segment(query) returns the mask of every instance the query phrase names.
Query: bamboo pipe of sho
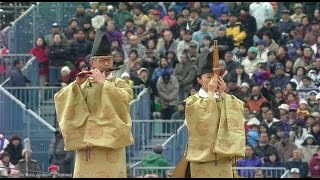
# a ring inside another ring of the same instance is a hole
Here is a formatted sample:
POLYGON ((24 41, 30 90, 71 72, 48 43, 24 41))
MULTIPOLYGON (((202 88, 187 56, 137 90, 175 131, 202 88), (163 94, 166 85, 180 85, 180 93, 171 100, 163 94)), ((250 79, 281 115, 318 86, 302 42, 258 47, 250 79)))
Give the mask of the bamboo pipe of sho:
POLYGON ((213 45, 213 57, 212 55, 213 59, 212 58, 213 63, 212 63, 213 65, 213 70, 214 74, 219 75, 220 73, 219 58, 218 40, 214 40, 213 45))

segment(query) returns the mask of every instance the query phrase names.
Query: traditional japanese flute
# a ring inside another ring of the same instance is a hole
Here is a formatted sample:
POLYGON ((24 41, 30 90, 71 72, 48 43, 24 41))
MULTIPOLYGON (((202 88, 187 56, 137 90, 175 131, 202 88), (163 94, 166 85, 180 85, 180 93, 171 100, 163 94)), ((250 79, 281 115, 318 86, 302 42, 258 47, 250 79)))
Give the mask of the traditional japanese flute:
MULTIPOLYGON (((112 68, 107 68, 109 69, 105 70, 106 74, 108 72, 115 71, 120 69, 120 67, 110 67, 112 68)), ((89 71, 81 71, 81 72, 76 75, 79 76, 86 74, 93 74, 89 71)))
POLYGON ((219 56, 218 41, 216 40, 214 40, 213 45, 213 64, 212 62, 213 66, 213 70, 214 74, 219 75, 220 71, 219 60, 219 56))

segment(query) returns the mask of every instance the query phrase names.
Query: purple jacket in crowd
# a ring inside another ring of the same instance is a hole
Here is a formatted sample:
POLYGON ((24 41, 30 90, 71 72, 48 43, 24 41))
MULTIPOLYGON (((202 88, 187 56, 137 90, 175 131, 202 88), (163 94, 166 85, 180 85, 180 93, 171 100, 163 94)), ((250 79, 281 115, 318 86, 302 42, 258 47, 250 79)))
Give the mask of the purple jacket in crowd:
MULTIPOLYGON (((262 162, 260 158, 258 156, 254 155, 251 159, 247 157, 245 157, 236 162, 236 167, 260 167, 262 166, 262 162)), ((238 170, 238 175, 241 177, 253 178, 254 174, 254 169, 247 168, 249 169, 242 169, 238 170)))

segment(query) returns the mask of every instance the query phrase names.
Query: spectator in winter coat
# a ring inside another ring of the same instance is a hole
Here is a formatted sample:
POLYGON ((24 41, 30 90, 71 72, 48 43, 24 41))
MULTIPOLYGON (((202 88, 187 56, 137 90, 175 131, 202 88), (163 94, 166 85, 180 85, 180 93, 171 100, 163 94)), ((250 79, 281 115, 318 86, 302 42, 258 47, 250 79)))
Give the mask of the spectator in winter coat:
POLYGON ((200 11, 199 13, 198 9, 193 9, 191 10, 190 19, 186 21, 185 20, 185 25, 184 25, 186 29, 192 30, 194 32, 199 31, 201 27, 202 18, 201 20, 200 15, 200 11))
POLYGON ((312 49, 311 47, 305 47, 301 50, 303 50, 303 56, 297 59, 296 60, 293 66, 293 70, 294 72, 297 68, 298 67, 303 67, 308 71, 313 68, 314 68, 314 63, 315 57, 313 56, 312 49))
POLYGON ((128 10, 129 4, 126 2, 119 2, 119 4, 118 11, 114 14, 112 19, 115 23, 115 25, 116 29, 121 30, 124 25, 126 21, 126 20, 134 18, 133 17, 133 16, 128 10))
POLYGON ((48 82, 48 71, 49 71, 47 54, 46 51, 46 44, 43 38, 39 37, 36 42, 34 47, 30 50, 30 54, 32 54, 36 59, 36 60, 39 64, 39 74, 40 86, 45 86, 45 83, 48 82))
POLYGON ((227 51, 224 55, 224 56, 223 60, 224 59, 226 63, 226 69, 231 75, 231 73, 235 73, 237 67, 240 65, 239 62, 234 61, 233 58, 233 53, 231 51, 227 51))
POLYGON ((288 132, 282 132, 280 135, 280 141, 275 144, 275 147, 279 153, 279 155, 281 159, 282 162, 286 162, 288 161, 290 157, 292 157, 293 150, 297 149, 297 146, 294 144, 288 141, 290 136, 288 132))
MULTIPOLYGON (((233 39, 227 36, 226 35, 226 29, 224 27, 220 27, 218 32, 218 36, 215 34, 216 37, 213 40, 213 41, 216 40, 218 41, 219 53, 219 59, 223 59, 225 57, 225 53, 228 51, 233 51, 234 47, 234 43, 233 39)), ((232 72, 234 71, 229 71, 229 70, 227 71, 232 72)))
POLYGON ((226 6, 224 2, 211 2, 210 4, 209 2, 209 7, 210 11, 208 11, 212 14, 215 14, 215 16, 218 20, 219 19, 223 11, 224 12, 228 12, 228 8, 226 6))
POLYGON ((284 109, 285 111, 289 111, 289 107, 288 105, 284 106, 280 106, 283 104, 285 104, 285 100, 283 94, 282 89, 277 89, 274 91, 274 95, 271 99, 271 104, 272 110, 274 113, 275 118, 280 119, 281 119, 280 110, 280 109, 284 109))
POLYGON ((160 56, 161 57, 165 56, 165 55, 168 51, 172 51, 173 52, 176 54, 177 53, 176 49, 177 51, 177 46, 178 42, 173 39, 173 35, 171 31, 170 30, 166 30, 165 32, 164 30, 163 37, 164 35, 163 40, 164 40, 162 44, 160 45, 158 49, 160 56))
POLYGON ((262 39, 266 42, 267 50, 268 48, 269 52, 271 51, 278 52, 279 50, 279 46, 275 41, 273 38, 272 32, 271 31, 267 31, 265 32, 264 33, 262 39))
POLYGON ((51 34, 50 34, 46 36, 45 37, 45 42, 46 42, 48 46, 50 46, 54 44, 54 37, 56 34, 60 34, 61 38, 61 44, 67 45, 65 44, 67 44, 67 40, 68 40, 66 36, 61 31, 61 27, 57 23, 53 23, 51 27, 51 34))
MULTIPOLYGON (((247 83, 249 87, 248 87, 249 89, 252 85, 253 87, 253 82, 250 78, 248 74, 244 72, 244 67, 240 64, 236 66, 235 71, 231 71, 230 74, 231 72, 231 78, 236 78, 237 80, 237 86, 242 87, 240 86, 244 83, 247 83)), ((227 69, 228 67, 228 62, 227 64, 227 69)))
MULTIPOLYGON (((267 157, 268 160, 262 165, 262 167, 277 168, 284 168, 285 166, 285 165, 281 160, 277 151, 275 149, 270 151, 267 157)), ((283 172, 282 170, 278 170, 274 169, 272 170, 265 170, 264 173, 266 178, 280 178, 282 176, 283 172)))
POLYGON ((273 20, 271 19, 266 19, 262 27, 259 29, 258 30, 256 34, 259 39, 263 39, 263 36, 265 32, 270 31, 272 35, 273 39, 275 39, 277 42, 280 38, 281 36, 281 32, 280 34, 278 27, 273 24, 273 20))
POLYGON ((79 28, 75 30, 76 39, 71 42, 70 47, 70 53, 71 57, 73 60, 74 64, 78 64, 80 62, 85 60, 85 57, 91 53, 92 46, 92 42, 89 41, 85 39, 85 37, 84 30, 81 28, 79 28))
POLYGON ((176 12, 174 8, 173 7, 168 10, 168 15, 163 17, 163 21, 167 23, 169 28, 171 28, 174 23, 175 25, 176 21, 176 17, 175 19, 176 15, 176 12))
POLYGON ((231 12, 229 16, 229 22, 227 26, 226 27, 226 35, 233 39, 234 41, 234 45, 235 47, 239 47, 242 42, 243 44, 243 42, 247 36, 247 35, 246 31, 244 27, 237 19, 239 15, 237 12, 231 12))
POLYGON ((64 143, 63 138, 59 130, 58 129, 55 133, 55 135, 51 142, 49 152, 49 164, 55 164, 59 166, 59 173, 65 173, 69 174, 73 172, 73 167, 72 169, 74 155, 73 151, 64 151, 64 143))
POLYGON ((221 24, 218 20, 214 14, 209 14, 207 18, 205 19, 207 20, 209 25, 209 29, 208 32, 212 33, 216 37, 218 34, 219 29, 221 28, 221 24))
POLYGON ((256 147, 255 148, 255 152, 257 156, 259 156, 263 163, 269 162, 270 161, 269 156, 270 156, 272 152, 276 152, 276 150, 274 146, 269 144, 269 138, 267 133, 266 132, 264 133, 260 133, 259 141, 256 147))
POLYGON ((293 8, 295 12, 294 14, 290 16, 290 17, 294 23, 299 24, 301 23, 302 16, 303 17, 307 15, 303 13, 303 5, 300 3, 296 3, 293 8))
POLYGON ((23 145, 22 147, 21 138, 17 135, 13 135, 10 139, 9 143, 5 149, 4 151, 9 153, 10 155, 10 162, 14 165, 16 165, 17 164, 19 160, 23 158, 22 155, 23 145))
POLYGON ((143 6, 140 4, 135 4, 133 8, 133 20, 135 25, 137 26, 142 25, 144 28, 149 20, 148 16, 143 13, 143 6))
POLYGON ((265 64, 266 63, 259 63, 257 66, 257 70, 253 73, 252 77, 254 81, 257 85, 261 85, 265 83, 264 82, 268 80, 271 74, 269 70, 266 69, 265 64))
POLYGON ((184 16, 182 14, 178 14, 180 15, 177 15, 175 23, 170 27, 170 31, 173 33, 173 37, 175 40, 179 39, 181 34, 180 33, 180 32, 183 27, 184 20, 184 16))
POLYGON ((248 56, 242 61, 241 65, 245 66, 244 67, 245 72, 249 75, 250 75, 250 74, 255 72, 258 64, 261 63, 263 63, 263 59, 262 61, 259 57, 258 59, 258 54, 259 52, 257 48, 255 47, 250 47, 248 51, 248 56))
POLYGON ((168 28, 168 24, 164 21, 161 19, 160 15, 160 11, 158 10, 153 10, 152 13, 153 20, 149 21, 146 25, 146 29, 147 31, 152 28, 155 28, 157 31, 159 35, 161 31, 162 32, 163 29, 167 29, 168 28))
POLYGON ((3 177, 7 177, 9 176, 11 172, 15 167, 10 161, 10 154, 7 152, 5 152, 0 154, 0 178, 2 175, 2 179, 3 177))
MULTIPOLYGON (((245 157, 241 159, 236 162, 236 167, 261 167, 262 163, 260 158, 254 154, 254 149, 251 145, 247 145, 246 148, 245 157)), ((238 175, 241 177, 248 178, 252 178, 254 174, 253 174, 251 170, 247 170, 246 169, 242 170, 238 170, 238 175)))
POLYGON ((79 29, 79 20, 76 18, 71 18, 68 23, 68 26, 66 28, 65 27, 63 31, 67 38, 69 40, 73 39, 73 35, 75 32, 78 27, 79 29))
POLYGON ((267 102, 268 101, 265 97, 264 98, 261 94, 260 86, 257 85, 252 88, 252 94, 248 100, 247 99, 246 104, 249 108, 250 112, 252 112, 259 113, 260 111, 260 107, 263 102, 267 102))
POLYGON ((279 29, 279 31, 281 34, 284 33, 288 35, 289 35, 290 31, 291 30, 295 28, 296 27, 294 22, 290 19, 290 11, 285 9, 285 10, 282 11, 282 19, 279 23, 278 25, 279 29))
POLYGON ((247 124, 249 127, 249 128, 246 135, 246 142, 247 144, 252 146, 254 148, 257 146, 259 137, 259 125, 258 121, 256 119, 255 121, 257 121, 258 122, 253 122, 253 120, 251 119, 250 119, 247 124))
POLYGON ((301 178, 307 178, 308 172, 308 162, 307 162, 303 159, 303 155, 301 150, 300 149, 297 149, 293 150, 293 157, 288 160, 288 162, 286 162, 286 165, 287 169, 298 168, 300 170, 300 174, 301 178))
POLYGON ((302 144, 306 135, 308 134, 306 127, 305 129, 305 125, 304 121, 299 121, 295 123, 292 127, 292 129, 294 130, 290 131, 290 142, 294 143, 299 149, 302 147, 302 144))
MULTIPOLYGON (((304 160, 309 163, 311 160, 314 154, 316 153, 319 146, 320 145, 316 145, 315 140, 313 136, 309 134, 307 134, 304 138, 304 140, 302 144, 301 143, 302 147, 301 148, 303 155, 304 160)), ((309 173, 307 174, 310 174, 310 169, 312 168, 309 168, 309 173)))
POLYGON ((297 26, 301 29, 303 38, 305 37, 307 33, 311 32, 311 23, 309 18, 307 17, 309 16, 303 16, 301 19, 301 23, 297 26))
POLYGON ((188 97, 188 93, 189 93, 191 89, 195 78, 197 74, 196 69, 192 64, 190 60, 185 53, 180 56, 180 62, 176 65, 174 73, 175 76, 179 82, 179 101, 183 101, 184 99, 188 97))
POLYGON ((308 95, 309 92, 313 90, 319 92, 318 86, 317 88, 313 83, 312 80, 309 76, 304 76, 302 79, 303 85, 300 87, 299 92, 299 99, 307 99, 308 95))
POLYGON ((253 46, 253 38, 257 31, 257 19, 256 21, 255 17, 251 16, 249 12, 249 8, 245 6, 241 6, 240 9, 240 13, 239 20, 246 30, 247 36, 244 41, 245 46, 248 48, 252 46, 253 46))
POLYGON ((165 72, 171 75, 171 73, 172 75, 174 70, 170 65, 169 67, 169 63, 167 59, 165 58, 161 58, 160 61, 160 66, 156 68, 153 72, 151 79, 153 82, 157 82, 158 80, 165 72))
MULTIPOLYGON (((157 83, 157 87, 158 93, 160 97, 159 101, 161 106, 161 110, 162 118, 165 119, 170 119, 172 115, 174 112, 174 107, 178 104, 179 84, 179 83, 176 77, 166 72, 162 74, 162 76, 158 79, 157 83)), ((169 130, 171 129, 167 127, 166 129, 169 130)))
MULTIPOLYGON (((162 146, 158 145, 153 148, 153 152, 145 157, 142 161, 141 164, 142 167, 165 167, 169 166, 169 164, 167 160, 161 155, 163 150, 162 146)), ((152 173, 158 174, 160 175, 161 173, 159 169, 159 172, 155 172, 154 170, 147 171, 149 170, 145 170, 143 173, 143 174, 147 174, 152 173)))
POLYGON ((309 166, 310 171, 312 179, 313 178, 319 178, 320 176, 320 147, 316 150, 318 151, 314 154, 313 155, 310 161, 309 166))
POLYGON ((83 27, 84 22, 86 21, 90 21, 91 19, 92 18, 85 13, 85 8, 83 4, 81 3, 77 6, 76 10, 76 14, 75 17, 79 22, 79 26, 83 27))
POLYGON ((268 58, 267 65, 267 70, 268 68, 272 75, 275 74, 276 66, 277 68, 278 64, 281 64, 277 61, 276 56, 276 52, 272 51, 269 51, 267 54, 268 58))
POLYGON ((284 66, 283 68, 282 64, 278 64, 276 67, 275 74, 275 76, 271 78, 270 77, 270 81, 271 89, 274 90, 276 88, 284 89, 286 85, 290 80, 290 77, 286 76, 284 73, 284 66))
POLYGON ((139 40, 138 36, 134 35, 133 35, 131 36, 130 37, 129 44, 125 50, 124 49, 125 54, 125 58, 128 58, 129 54, 132 50, 136 50, 138 53, 138 57, 141 59, 143 59, 145 55, 145 48, 146 50, 145 46, 143 46, 140 42, 139 44, 139 40))
POLYGON ((309 45, 311 46, 317 43, 317 39, 320 35, 320 26, 318 21, 313 21, 311 24, 311 32, 307 33, 305 37, 304 36, 304 41, 309 45))
POLYGON ((274 13, 272 5, 271 6, 270 2, 254 2, 250 5, 250 9, 249 11, 251 16, 252 16, 256 19, 257 23, 257 29, 260 29, 263 25, 266 19, 272 19, 274 15, 274 13))
POLYGON ((200 45, 204 44, 203 43, 203 41, 204 37, 209 36, 210 36, 212 40, 216 35, 212 34, 214 33, 208 32, 208 22, 205 20, 204 19, 201 23, 201 29, 200 27, 199 31, 194 32, 192 36, 192 39, 198 43, 200 45))
POLYGON ((50 84, 56 84, 56 82, 60 77, 60 71, 67 61, 71 61, 71 58, 69 48, 65 45, 63 45, 61 40, 61 36, 60 34, 56 34, 55 36, 54 34, 54 43, 53 45, 49 45, 47 51, 47 55, 49 63, 49 80, 50 84))

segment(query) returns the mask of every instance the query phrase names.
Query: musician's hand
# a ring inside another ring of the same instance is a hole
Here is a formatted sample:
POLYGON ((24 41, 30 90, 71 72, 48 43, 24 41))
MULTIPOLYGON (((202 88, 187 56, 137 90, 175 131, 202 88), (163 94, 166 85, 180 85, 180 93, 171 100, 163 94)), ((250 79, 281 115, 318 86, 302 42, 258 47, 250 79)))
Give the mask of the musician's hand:
POLYGON ((94 69, 89 72, 93 73, 89 76, 93 78, 94 78, 95 81, 101 84, 104 84, 105 80, 106 77, 105 72, 100 73, 102 72, 101 71, 97 69, 94 69))
POLYGON ((216 74, 212 77, 212 78, 208 84, 208 93, 212 94, 216 92, 218 88, 217 84, 218 86, 218 78, 216 74))
POLYGON ((225 96, 225 91, 227 87, 227 86, 222 77, 220 75, 218 78, 218 90, 219 94, 223 97, 225 96))
POLYGON ((90 75, 90 71, 86 70, 89 68, 87 68, 83 69, 79 74, 78 72, 75 82, 79 84, 80 85, 85 82, 90 75))

